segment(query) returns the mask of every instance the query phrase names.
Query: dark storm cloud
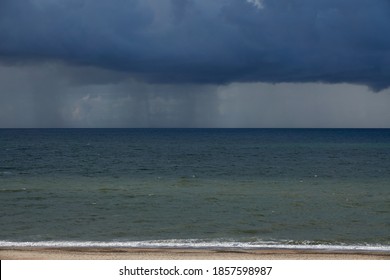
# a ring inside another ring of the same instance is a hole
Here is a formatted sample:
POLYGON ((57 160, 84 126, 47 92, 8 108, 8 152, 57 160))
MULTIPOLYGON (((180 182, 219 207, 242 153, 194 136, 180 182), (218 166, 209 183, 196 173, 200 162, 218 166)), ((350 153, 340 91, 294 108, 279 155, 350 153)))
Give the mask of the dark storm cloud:
POLYGON ((168 83, 210 83, 217 84, 235 82, 313 82, 365 84, 377 90, 389 87, 390 81, 390 0, 269 0, 257 1, 235 0, 216 0, 212 1, 176 0, 114 0, 110 1, 96 0, 39 0, 21 1, 1 0, 0 5, 0 54, 2 62, 57 60, 76 65, 87 65, 119 71, 149 82, 168 83))

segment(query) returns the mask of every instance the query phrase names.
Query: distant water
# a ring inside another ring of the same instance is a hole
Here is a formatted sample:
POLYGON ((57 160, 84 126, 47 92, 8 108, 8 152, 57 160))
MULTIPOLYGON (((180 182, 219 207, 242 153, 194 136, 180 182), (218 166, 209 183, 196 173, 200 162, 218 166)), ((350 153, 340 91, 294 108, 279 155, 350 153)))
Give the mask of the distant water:
POLYGON ((382 250, 390 251, 390 130, 319 129, 44 129, 1 129, 0 137, 0 246, 99 246, 162 247, 331 248, 382 250))

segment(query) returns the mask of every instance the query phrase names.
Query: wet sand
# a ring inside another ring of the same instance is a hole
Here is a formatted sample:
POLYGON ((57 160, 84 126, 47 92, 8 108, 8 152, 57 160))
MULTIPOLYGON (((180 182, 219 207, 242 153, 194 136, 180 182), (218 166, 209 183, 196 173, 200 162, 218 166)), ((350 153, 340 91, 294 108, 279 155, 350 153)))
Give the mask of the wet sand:
POLYGON ((282 249, 278 250, 262 249, 255 250, 249 249, 243 250, 215 249, 183 249, 149 248, 73 248, 69 247, 65 248, 29 247, 4 247, 0 249, 0 259, 3 260, 390 260, 390 252, 352 251, 305 250, 292 250, 282 249))

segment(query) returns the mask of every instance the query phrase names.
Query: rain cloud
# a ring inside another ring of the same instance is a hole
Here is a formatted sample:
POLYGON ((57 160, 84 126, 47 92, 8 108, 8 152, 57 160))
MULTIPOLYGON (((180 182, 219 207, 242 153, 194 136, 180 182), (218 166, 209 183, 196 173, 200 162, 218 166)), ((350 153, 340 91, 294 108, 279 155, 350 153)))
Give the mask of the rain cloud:
POLYGON ((0 0, 0 127, 390 127, 390 10, 390 1, 385 0, 100 0, 0 0))
POLYGON ((4 63, 39 63, 45 61, 60 61, 67 64, 89 66, 125 73, 133 78, 150 83, 185 84, 227 84, 235 82, 298 83, 312 82, 331 83, 346 83, 366 85, 375 90, 386 89, 390 84, 390 2, 386 0, 286 0, 217 0, 213 1, 177 0, 114 0, 110 1, 96 0, 29 0, 23 1, 1 0, 0 5, 0 60, 4 63))

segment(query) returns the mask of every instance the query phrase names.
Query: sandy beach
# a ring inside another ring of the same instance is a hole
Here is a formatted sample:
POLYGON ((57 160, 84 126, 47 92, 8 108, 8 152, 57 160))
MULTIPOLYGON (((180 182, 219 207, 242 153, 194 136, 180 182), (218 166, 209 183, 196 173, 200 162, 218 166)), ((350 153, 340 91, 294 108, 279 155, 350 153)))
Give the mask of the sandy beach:
POLYGON ((158 260, 241 260, 337 260, 390 260, 390 252, 342 251, 308 250, 288 250, 284 249, 278 250, 271 250, 267 249, 259 250, 239 250, 217 249, 177 249, 155 248, 151 249, 143 248, 63 248, 12 247, 8 248, 0 248, 0 259, 3 260, 158 260))

